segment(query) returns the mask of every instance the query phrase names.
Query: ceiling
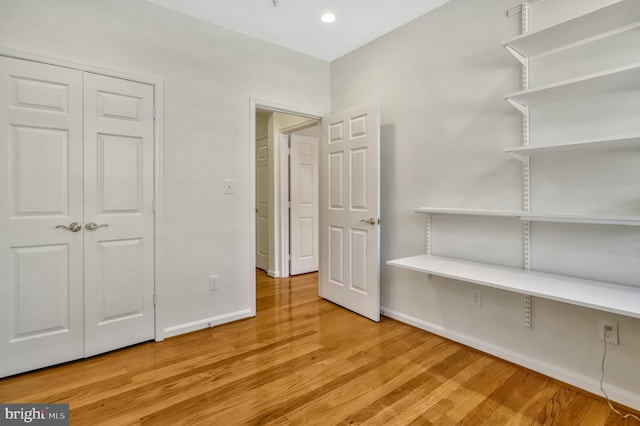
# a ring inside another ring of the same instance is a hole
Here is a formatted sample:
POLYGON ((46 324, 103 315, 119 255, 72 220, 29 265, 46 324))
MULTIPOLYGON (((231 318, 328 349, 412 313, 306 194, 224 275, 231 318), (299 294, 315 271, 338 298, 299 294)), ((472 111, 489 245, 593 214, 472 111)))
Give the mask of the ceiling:
POLYGON ((331 61, 375 39, 447 2, 449 0, 225 0, 147 0, 153 3, 208 22, 327 61, 331 61), (336 14, 336 21, 331 24, 321 23, 320 16, 327 12, 336 14))

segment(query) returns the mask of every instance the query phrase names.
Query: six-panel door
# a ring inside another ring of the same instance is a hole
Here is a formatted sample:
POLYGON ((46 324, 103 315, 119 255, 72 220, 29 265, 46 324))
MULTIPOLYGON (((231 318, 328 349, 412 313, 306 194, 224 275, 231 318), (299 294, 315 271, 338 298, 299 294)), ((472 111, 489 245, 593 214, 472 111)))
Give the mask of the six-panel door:
POLYGON ((89 356, 154 338, 153 210, 153 86, 94 74, 85 74, 84 99, 84 205, 85 227, 84 231, 85 275, 85 356, 89 356), (93 223, 100 227, 93 231, 87 229, 86 223, 93 223))
POLYGON ((322 249, 319 288, 322 297, 375 321, 379 321, 380 312, 379 287, 379 114, 377 105, 371 104, 337 112, 323 119, 321 223, 321 245, 322 249))

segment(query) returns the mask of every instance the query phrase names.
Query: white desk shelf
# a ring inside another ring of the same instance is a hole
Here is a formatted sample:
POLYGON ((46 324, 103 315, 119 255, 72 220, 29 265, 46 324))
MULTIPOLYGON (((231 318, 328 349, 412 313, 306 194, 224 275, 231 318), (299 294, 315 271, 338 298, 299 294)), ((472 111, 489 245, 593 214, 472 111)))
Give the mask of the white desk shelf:
POLYGON ((640 15, 640 3, 636 0, 621 0, 607 6, 550 27, 545 28, 535 32, 521 35, 503 43, 504 46, 512 49, 524 56, 533 57, 559 48, 577 43, 604 34, 611 32, 623 27, 632 25, 637 22, 640 15))
POLYGON ((525 90, 517 92, 504 96, 504 99, 510 102, 525 106, 558 101, 569 97, 582 96, 604 90, 612 90, 618 88, 623 88, 633 86, 637 87, 640 86, 640 64, 636 63, 628 65, 559 82, 534 89, 525 90))
POLYGON ((420 255, 388 261, 388 265, 410 270, 421 272, 495 288, 538 297, 636 318, 640 318, 640 288, 635 287, 550 274, 526 271, 518 269, 485 264, 429 255, 420 255))
POLYGON ((579 140, 553 145, 531 146, 521 146, 504 149, 505 153, 523 156, 532 156, 540 154, 567 151, 590 150, 608 150, 630 148, 640 148, 640 134, 633 134, 607 138, 598 138, 579 140))

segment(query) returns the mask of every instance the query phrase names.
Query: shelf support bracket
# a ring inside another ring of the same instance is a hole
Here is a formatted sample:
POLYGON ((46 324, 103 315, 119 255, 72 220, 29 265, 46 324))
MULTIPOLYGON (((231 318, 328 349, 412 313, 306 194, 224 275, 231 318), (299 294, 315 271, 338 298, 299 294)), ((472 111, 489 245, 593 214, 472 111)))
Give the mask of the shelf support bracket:
POLYGON ((514 56, 520 63, 524 65, 528 65, 528 57, 522 54, 510 46, 505 46, 506 50, 514 56))
POLYGON ((518 110, 523 114, 528 114, 529 112, 529 107, 526 105, 521 104, 511 99, 507 99, 507 102, 512 105, 512 106, 518 110))
POLYGON ((527 160, 528 156, 514 152, 507 152, 507 154, 516 159, 524 163, 527 160))

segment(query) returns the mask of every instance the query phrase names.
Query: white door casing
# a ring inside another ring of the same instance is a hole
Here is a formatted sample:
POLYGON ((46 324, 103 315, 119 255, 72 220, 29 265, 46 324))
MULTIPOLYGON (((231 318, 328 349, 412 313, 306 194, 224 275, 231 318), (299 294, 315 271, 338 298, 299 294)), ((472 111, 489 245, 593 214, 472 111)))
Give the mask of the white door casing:
POLYGON ((100 75, 86 73, 84 96, 85 107, 84 184, 85 227, 84 231, 85 267, 85 356, 90 356, 154 338, 154 313, 153 296, 154 292, 153 167, 153 128, 153 86, 100 75), (92 231, 87 228, 87 222, 105 226, 92 231))
POLYGON ((256 267, 261 269, 267 272, 269 265, 269 226, 268 222, 269 214, 269 182, 268 163, 269 159, 268 144, 268 138, 266 137, 256 140, 256 193, 255 197, 256 211, 256 234, 257 238, 256 245, 256 267))
POLYGON ((291 255, 290 274, 295 275, 317 271, 319 264, 318 221, 319 217, 318 204, 318 137, 300 135, 295 133, 290 135, 290 177, 289 181, 290 203, 290 249, 291 255))
POLYGON ((0 351, 3 361, 0 365, 0 377, 72 360, 151 339, 155 336, 154 287, 154 159, 153 86, 30 61, 0 57, 0 245, 0 351), (110 225, 91 232, 84 227, 87 222, 110 225), (68 226, 77 222, 74 232, 60 226, 68 226))
POLYGON ((322 170, 321 199, 321 229, 320 233, 321 261, 319 284, 319 296, 375 321, 379 321, 380 314, 379 253, 379 110, 377 105, 369 104, 334 113, 323 119, 323 133, 321 155, 322 170))
POLYGON ((2 358, 0 377, 82 357, 83 353, 83 234, 55 227, 83 221, 82 190, 83 159, 82 154, 82 71, 0 57, 0 202, 0 351, 2 358))

